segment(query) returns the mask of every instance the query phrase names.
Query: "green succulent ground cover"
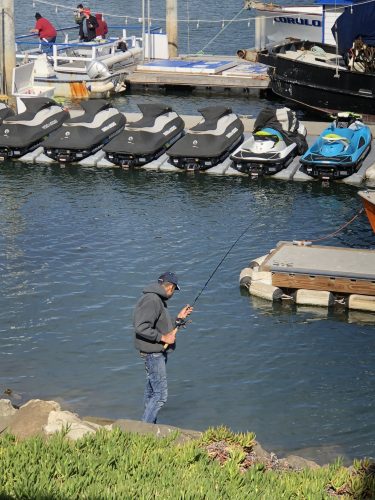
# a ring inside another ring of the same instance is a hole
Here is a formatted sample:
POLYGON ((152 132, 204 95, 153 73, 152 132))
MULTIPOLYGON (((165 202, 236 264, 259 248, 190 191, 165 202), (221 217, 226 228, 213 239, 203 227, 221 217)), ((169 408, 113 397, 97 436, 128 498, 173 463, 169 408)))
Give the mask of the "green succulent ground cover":
POLYGON ((254 438, 254 434, 233 434, 224 427, 207 431, 200 440, 176 445, 176 435, 161 439, 156 437, 125 433, 117 429, 112 431, 100 431, 75 442, 66 439, 63 432, 46 440, 38 436, 19 442, 13 436, 5 435, 0 438, 0 498, 45 499, 192 499, 258 499, 276 499, 375 498, 375 482, 370 463, 357 462, 349 469, 341 466, 339 462, 319 469, 289 470, 274 470, 260 463, 250 463, 249 459, 254 438), (220 459, 214 449, 225 449, 220 459))

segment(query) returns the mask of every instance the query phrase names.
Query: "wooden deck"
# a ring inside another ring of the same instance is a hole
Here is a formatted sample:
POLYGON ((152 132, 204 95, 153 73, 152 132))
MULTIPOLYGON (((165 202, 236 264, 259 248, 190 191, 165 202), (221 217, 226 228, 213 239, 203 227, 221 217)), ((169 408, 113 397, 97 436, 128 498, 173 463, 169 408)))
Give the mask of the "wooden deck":
POLYGON ((290 243, 282 243, 269 255, 261 265, 260 270, 272 272, 272 285, 283 288, 331 291, 346 294, 359 294, 375 296, 375 251, 371 250, 321 246, 301 246, 290 243))
POLYGON ((135 66, 129 73, 126 79, 127 85, 132 86, 139 85, 143 86, 186 87, 211 89, 212 88, 255 90, 266 90, 269 86, 269 78, 267 74, 267 68, 259 63, 245 62, 241 59, 230 57, 220 56, 215 59, 211 58, 197 59, 180 59, 165 61, 155 61, 135 66))

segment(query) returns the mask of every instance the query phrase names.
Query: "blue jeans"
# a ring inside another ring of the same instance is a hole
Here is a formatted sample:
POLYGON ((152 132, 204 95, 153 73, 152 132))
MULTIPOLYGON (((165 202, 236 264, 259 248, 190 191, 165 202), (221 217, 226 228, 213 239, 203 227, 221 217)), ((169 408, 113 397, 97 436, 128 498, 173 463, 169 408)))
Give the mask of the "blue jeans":
POLYGON ((55 37, 43 38, 40 40, 41 44, 41 49, 43 53, 52 54, 52 50, 53 44, 56 40, 56 35, 55 37))
POLYGON ((142 353, 141 355, 145 362, 146 376, 146 384, 144 396, 144 412, 142 417, 142 421, 150 423, 156 423, 157 419, 157 415, 159 411, 166 402, 168 394, 166 369, 167 357, 167 353, 142 353))

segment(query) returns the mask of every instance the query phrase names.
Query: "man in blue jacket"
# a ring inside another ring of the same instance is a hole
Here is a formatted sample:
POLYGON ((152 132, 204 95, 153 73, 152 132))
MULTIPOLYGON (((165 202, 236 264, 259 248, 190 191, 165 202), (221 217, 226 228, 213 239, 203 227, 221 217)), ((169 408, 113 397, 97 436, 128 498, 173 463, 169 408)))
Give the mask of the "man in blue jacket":
POLYGON ((144 410, 142 421, 156 424, 158 412, 167 400, 168 393, 166 367, 168 352, 174 350, 178 325, 190 315, 193 309, 191 306, 187 305, 180 311, 175 321, 173 321, 167 308, 167 302, 173 295, 175 290, 179 290, 177 276, 171 272, 166 272, 159 277, 157 283, 151 284, 143 290, 143 294, 136 305, 133 320, 135 332, 135 345, 145 362, 146 376, 146 385, 144 397, 144 410))

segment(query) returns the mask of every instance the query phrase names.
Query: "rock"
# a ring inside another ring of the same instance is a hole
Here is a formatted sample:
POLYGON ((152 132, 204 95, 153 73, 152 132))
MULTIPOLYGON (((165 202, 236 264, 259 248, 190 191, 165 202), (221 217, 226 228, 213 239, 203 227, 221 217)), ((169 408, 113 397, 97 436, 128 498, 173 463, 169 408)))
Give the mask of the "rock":
POLYGON ((47 423, 50 412, 53 411, 60 410, 60 405, 53 401, 44 401, 36 399, 38 400, 31 400, 24 405, 20 407, 16 414, 13 415, 6 431, 13 434, 20 439, 24 439, 36 435, 43 435, 43 428, 47 423))
POLYGON ((264 463, 271 460, 271 454, 264 450, 260 444, 256 441, 255 441, 251 451, 255 454, 257 463, 258 462, 264 462, 264 463))
POLYGON ((125 419, 119 419, 114 422, 113 427, 118 428, 125 432, 132 432, 145 435, 145 434, 149 434, 154 435, 158 437, 167 437, 172 433, 177 431, 179 434, 175 442, 179 444, 188 441, 195 439, 199 439, 202 435, 202 433, 198 431, 182 429, 176 427, 165 425, 156 424, 152 424, 144 422, 125 419))
POLYGON ((82 420, 92 423, 97 424, 104 427, 107 427, 113 424, 116 421, 113 419, 105 418, 93 416, 86 416, 82 417, 82 420))
POLYGON ((284 460, 294 469, 304 469, 308 468, 313 469, 317 469, 321 467, 315 462, 298 456, 292 455, 288 455, 284 460))
POLYGON ((63 430, 67 430, 66 437, 72 440, 76 440, 81 438, 88 433, 94 433, 103 426, 94 423, 81 420, 78 415, 75 414, 68 411, 50 411, 47 424, 44 427, 45 434, 50 435, 63 430))
POLYGON ((13 406, 10 400, 6 399, 0 399, 0 417, 8 417, 14 415, 17 411, 17 409, 13 407, 13 406))

